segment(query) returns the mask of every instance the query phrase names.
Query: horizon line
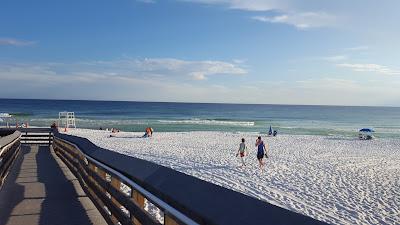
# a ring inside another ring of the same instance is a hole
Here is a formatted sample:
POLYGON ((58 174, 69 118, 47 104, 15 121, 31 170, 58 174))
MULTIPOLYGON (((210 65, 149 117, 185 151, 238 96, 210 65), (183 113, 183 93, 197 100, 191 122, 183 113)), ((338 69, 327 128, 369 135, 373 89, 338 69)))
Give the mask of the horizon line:
POLYGON ((154 101, 132 100, 103 100, 95 99, 97 100, 85 99, 55 99, 47 98, 49 99, 31 98, 4 98, 0 97, 0 100, 29 100, 52 101, 85 101, 108 102, 126 102, 149 103, 166 103, 189 104, 215 104, 238 105, 266 105, 289 106, 313 106, 336 107, 375 107, 396 108, 400 108, 400 106, 382 105, 333 105, 335 104, 330 105, 328 104, 324 105, 320 104, 287 104, 265 103, 243 103, 221 102, 194 102, 172 101, 154 101))

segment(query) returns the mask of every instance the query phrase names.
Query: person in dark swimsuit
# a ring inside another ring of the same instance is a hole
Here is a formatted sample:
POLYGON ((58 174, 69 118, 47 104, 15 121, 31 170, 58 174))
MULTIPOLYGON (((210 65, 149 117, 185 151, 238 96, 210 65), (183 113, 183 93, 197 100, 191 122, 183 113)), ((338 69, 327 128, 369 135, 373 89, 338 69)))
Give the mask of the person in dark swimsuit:
POLYGON ((266 151, 264 142, 261 140, 261 136, 260 135, 256 141, 256 142, 255 146, 257 147, 257 157, 259 164, 260 169, 263 169, 265 165, 265 163, 263 161, 264 156, 266 151))

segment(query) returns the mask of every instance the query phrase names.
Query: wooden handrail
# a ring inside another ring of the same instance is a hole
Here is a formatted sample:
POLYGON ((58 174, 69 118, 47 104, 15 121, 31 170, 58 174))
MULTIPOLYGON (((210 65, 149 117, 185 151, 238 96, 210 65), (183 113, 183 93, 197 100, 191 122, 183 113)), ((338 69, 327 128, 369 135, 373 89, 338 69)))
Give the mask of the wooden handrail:
POLYGON ((0 138, 0 189, 5 179, 8 174, 9 170, 15 159, 20 151, 21 146, 20 142, 20 138, 21 134, 19 131, 14 131, 13 133, 4 137, 0 138))

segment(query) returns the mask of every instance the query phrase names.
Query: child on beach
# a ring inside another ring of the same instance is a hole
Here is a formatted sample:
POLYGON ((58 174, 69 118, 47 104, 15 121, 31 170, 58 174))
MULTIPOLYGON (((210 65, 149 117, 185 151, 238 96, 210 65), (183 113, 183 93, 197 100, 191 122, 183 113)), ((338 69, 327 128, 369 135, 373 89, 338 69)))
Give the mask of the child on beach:
POLYGON ((261 137, 260 135, 256 141, 255 145, 257 148, 257 157, 259 164, 260 169, 263 170, 264 166, 265 166, 265 162, 263 162, 264 154, 267 158, 268 156, 266 154, 266 148, 264 143, 261 139, 261 137))
POLYGON ((239 154, 241 159, 242 165, 242 166, 246 166, 245 163, 244 158, 246 154, 247 146, 245 144, 245 140, 246 139, 242 138, 239 148, 238 153, 237 151, 236 158, 239 154))

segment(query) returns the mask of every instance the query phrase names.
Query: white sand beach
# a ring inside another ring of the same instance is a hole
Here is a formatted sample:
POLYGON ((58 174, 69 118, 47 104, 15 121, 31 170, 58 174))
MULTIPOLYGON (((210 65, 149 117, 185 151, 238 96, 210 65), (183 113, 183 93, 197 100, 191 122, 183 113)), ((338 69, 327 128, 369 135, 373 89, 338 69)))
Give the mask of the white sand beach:
POLYGON ((377 139, 369 141, 361 141, 356 139, 335 137, 318 136, 282 135, 275 137, 264 137, 269 146, 269 157, 266 161, 266 169, 262 173, 258 168, 254 143, 258 133, 200 132, 172 132, 156 133, 150 138, 140 138, 144 133, 119 132, 116 137, 109 138, 111 132, 81 129, 70 129, 68 134, 85 137, 97 145, 124 154, 147 160, 199 178, 294 211, 334 224, 400 224, 400 139, 377 139), (246 158, 247 167, 241 168, 239 158, 235 157, 240 141, 243 136, 249 148, 249 154, 246 158))

